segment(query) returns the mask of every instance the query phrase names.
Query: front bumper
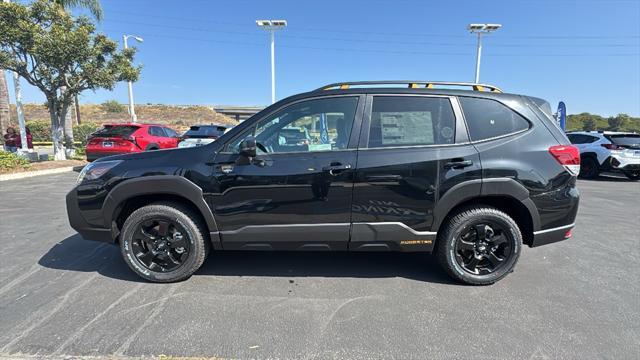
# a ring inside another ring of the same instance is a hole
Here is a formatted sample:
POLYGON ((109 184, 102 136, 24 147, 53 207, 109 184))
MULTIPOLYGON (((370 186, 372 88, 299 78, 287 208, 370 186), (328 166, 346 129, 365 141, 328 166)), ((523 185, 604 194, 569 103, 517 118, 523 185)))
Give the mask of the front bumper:
POLYGON ((100 228, 89 224, 83 216, 78 205, 77 192, 76 188, 74 188, 66 195, 66 202, 69 221, 71 227, 79 233, 84 239, 110 243, 114 243, 114 237, 111 229, 100 228))

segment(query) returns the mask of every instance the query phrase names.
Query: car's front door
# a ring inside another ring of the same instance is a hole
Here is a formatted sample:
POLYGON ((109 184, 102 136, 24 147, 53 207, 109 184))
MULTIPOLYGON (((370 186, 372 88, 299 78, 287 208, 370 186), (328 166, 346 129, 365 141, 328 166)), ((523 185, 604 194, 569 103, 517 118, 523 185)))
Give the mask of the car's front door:
POLYGON ((351 95, 306 99, 285 106, 261 119, 227 143, 214 161, 213 191, 205 197, 213 210, 220 233, 223 249, 327 250, 346 250, 349 239, 352 193, 356 155, 356 145, 359 131, 354 130, 354 123, 358 123, 364 108, 364 97, 351 95), (248 137, 255 137, 259 153, 252 159, 240 154, 240 143, 248 137))

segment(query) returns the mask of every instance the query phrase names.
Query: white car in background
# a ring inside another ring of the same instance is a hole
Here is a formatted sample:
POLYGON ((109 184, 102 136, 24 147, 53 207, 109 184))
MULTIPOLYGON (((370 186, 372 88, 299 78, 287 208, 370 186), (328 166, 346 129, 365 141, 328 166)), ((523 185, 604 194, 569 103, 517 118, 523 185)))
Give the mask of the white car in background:
POLYGON ((228 127, 223 125, 216 125, 213 124, 209 125, 198 125, 192 126, 182 135, 181 140, 178 145, 178 148, 185 148, 205 145, 214 141, 228 130, 228 127))
POLYGON ((621 172, 626 175, 629 179, 634 180, 640 179, 640 134, 636 133, 603 131, 580 131, 567 133, 567 137, 580 151, 581 157, 580 172, 580 176, 584 178, 595 178, 602 172, 621 172))

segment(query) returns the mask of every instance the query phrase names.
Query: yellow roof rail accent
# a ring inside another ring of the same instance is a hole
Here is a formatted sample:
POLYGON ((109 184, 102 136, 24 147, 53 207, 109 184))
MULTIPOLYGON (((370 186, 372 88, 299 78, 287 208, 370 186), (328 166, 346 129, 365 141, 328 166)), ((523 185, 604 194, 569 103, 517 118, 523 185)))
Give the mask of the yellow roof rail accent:
POLYGON ((502 93, 501 89, 495 86, 487 84, 472 83, 466 82, 427 81, 387 80, 383 81, 368 81, 346 82, 335 83, 327 85, 314 91, 325 90, 333 90, 338 89, 345 90, 355 86, 366 87, 384 87, 384 85, 403 85, 409 88, 416 89, 422 87, 429 89, 433 89, 437 87, 444 87, 448 86, 456 88, 459 87, 469 87, 476 91, 488 91, 502 93))

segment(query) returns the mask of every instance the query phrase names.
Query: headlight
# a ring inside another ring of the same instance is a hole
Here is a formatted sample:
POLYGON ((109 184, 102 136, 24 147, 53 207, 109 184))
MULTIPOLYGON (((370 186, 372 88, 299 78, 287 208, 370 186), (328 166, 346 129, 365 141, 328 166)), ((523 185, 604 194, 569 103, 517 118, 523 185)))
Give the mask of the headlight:
POLYGON ((99 178, 105 174, 111 169, 121 163, 124 160, 113 160, 109 161, 96 162, 88 164, 83 168, 78 177, 77 182, 78 184, 86 180, 94 180, 99 178))

